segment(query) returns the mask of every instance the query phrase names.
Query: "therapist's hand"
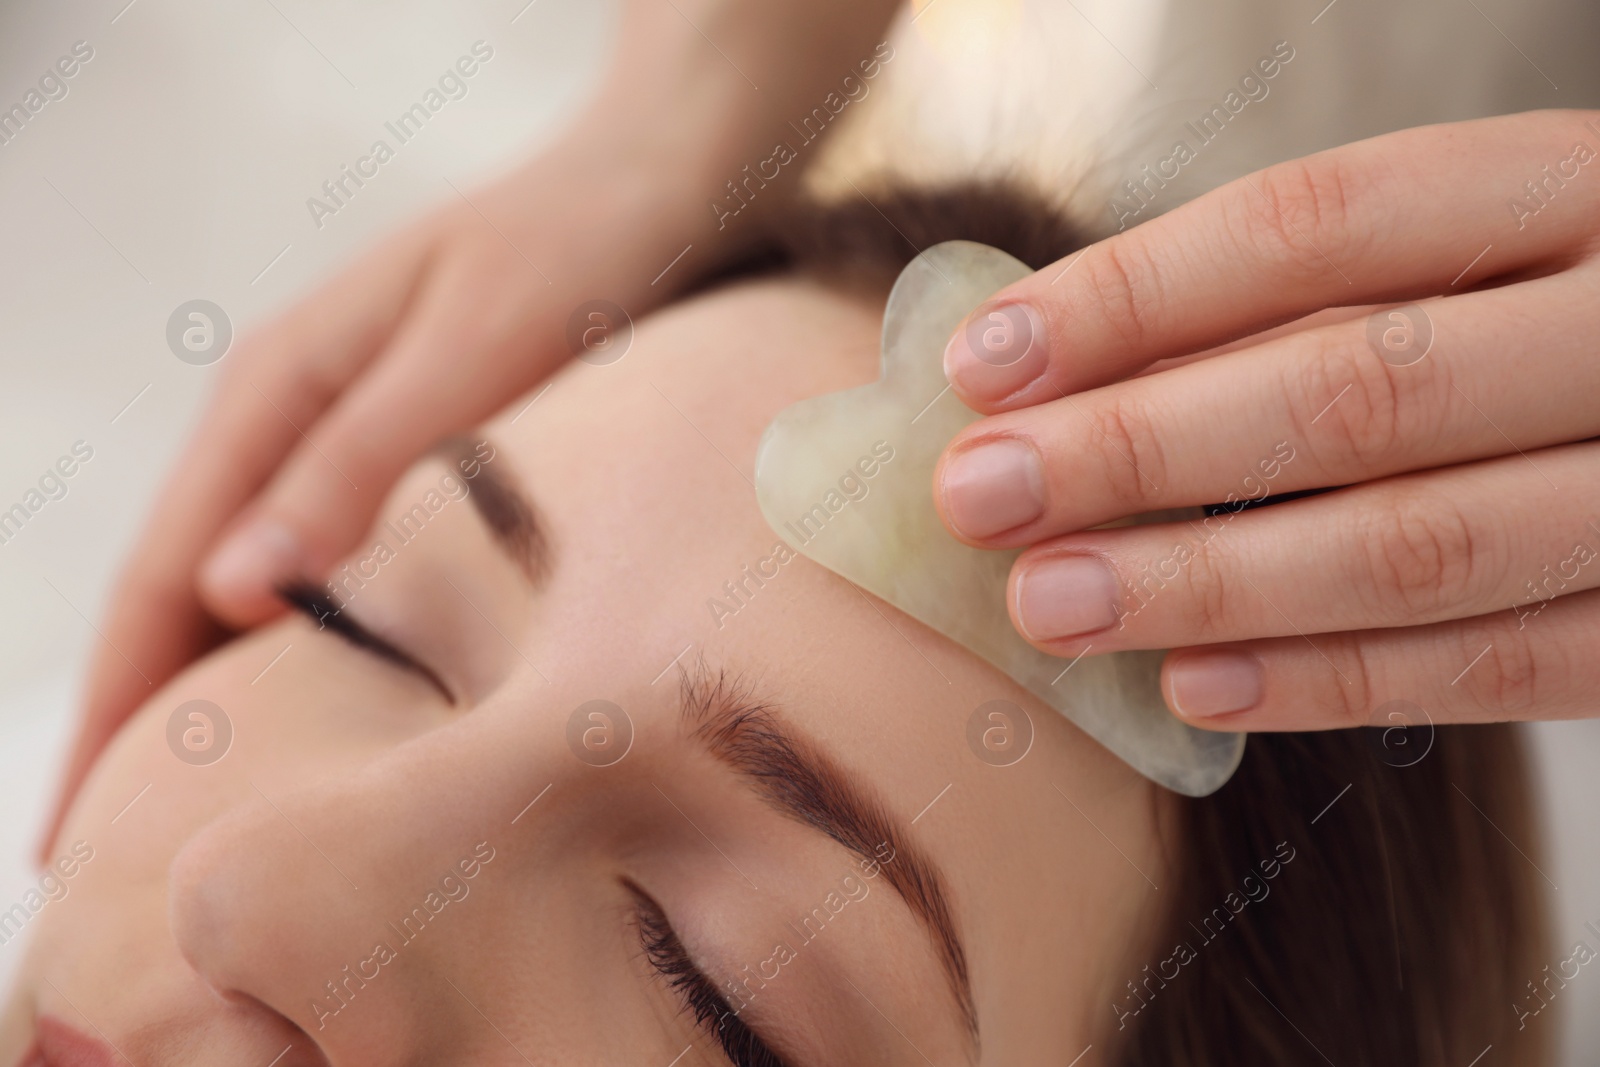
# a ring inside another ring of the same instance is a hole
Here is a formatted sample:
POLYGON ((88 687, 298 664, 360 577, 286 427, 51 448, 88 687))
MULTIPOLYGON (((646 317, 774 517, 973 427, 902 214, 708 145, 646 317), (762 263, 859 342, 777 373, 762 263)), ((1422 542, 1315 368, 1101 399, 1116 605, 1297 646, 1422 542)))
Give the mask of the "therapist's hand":
POLYGON ((951 339, 945 368, 959 396, 986 415, 952 442, 937 471, 936 497, 948 527, 969 544, 1026 549, 1013 567, 1008 595, 1013 624, 1036 647, 1063 658, 1135 648, 1170 648, 1161 679, 1169 706, 1192 724, 1226 730, 1298 730, 1430 719, 1439 723, 1600 715, 1600 313, 1600 112, 1543 112, 1404 131, 1260 171, 1064 260, 1004 290, 951 339), (1090 528, 1142 512, 1226 502, 1233 508, 1213 518, 1104 530, 1090 528), (1343 486, 1265 508, 1237 509, 1251 499, 1343 486))
POLYGON ((771 156, 773 141, 792 136, 786 121, 876 69, 894 0, 774 0, 757 6, 738 0, 626 0, 612 68, 591 104, 541 157, 489 187, 444 191, 443 207, 399 233, 227 356, 214 400, 180 459, 114 592, 90 676, 82 720, 41 850, 48 848, 68 804, 106 741, 156 688, 227 633, 277 612, 273 587, 289 578, 321 579, 353 548, 398 476, 442 437, 473 427, 574 356, 571 328, 617 326, 579 313, 590 300, 609 300, 636 317, 673 294, 678 284, 731 255, 759 228, 754 218, 796 192, 798 166, 729 219, 710 209, 749 165, 771 156))
POLYGON ((224 626, 247 627, 281 610, 273 586, 292 577, 322 578, 352 548, 399 475, 440 438, 475 425, 567 360, 566 319, 584 301, 603 296, 639 314, 650 302, 649 281, 685 244, 653 215, 650 195, 627 184, 632 167, 606 172, 597 156, 560 151, 487 189, 473 188, 373 250, 286 314, 247 338, 226 356, 215 395, 161 495, 113 594, 93 663, 82 718, 54 817, 40 846, 47 848, 67 804, 108 738, 161 683, 227 635, 224 626))

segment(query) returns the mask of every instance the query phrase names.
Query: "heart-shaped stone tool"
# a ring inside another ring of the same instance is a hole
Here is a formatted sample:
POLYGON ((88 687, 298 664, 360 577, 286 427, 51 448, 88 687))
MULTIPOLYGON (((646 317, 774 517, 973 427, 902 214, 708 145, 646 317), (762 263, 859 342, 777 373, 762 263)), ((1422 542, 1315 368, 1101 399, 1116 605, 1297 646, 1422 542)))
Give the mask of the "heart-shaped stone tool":
POLYGON ((1210 794, 1226 781, 1242 758, 1244 736, 1196 730, 1170 715, 1159 692, 1160 651, 1118 652, 1066 661, 1037 651, 1016 633, 1006 612, 1006 578, 1017 554, 966 547, 947 532, 933 507, 932 476, 939 454, 958 431, 979 417, 950 392, 941 366, 945 342, 966 316, 995 291, 1032 273, 1022 262, 990 246, 955 240, 925 250, 902 271, 888 299, 882 334, 882 378, 876 383, 796 403, 779 413, 763 435, 756 464, 757 497, 767 522, 794 549, 888 602, 996 666, 1145 776, 1190 797, 1210 794))

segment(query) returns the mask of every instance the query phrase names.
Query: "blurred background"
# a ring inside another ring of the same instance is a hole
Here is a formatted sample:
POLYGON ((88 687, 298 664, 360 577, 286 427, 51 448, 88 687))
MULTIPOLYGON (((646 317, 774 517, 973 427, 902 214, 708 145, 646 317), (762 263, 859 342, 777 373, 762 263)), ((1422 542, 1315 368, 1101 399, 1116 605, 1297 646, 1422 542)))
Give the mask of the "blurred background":
MULTIPOLYGON (((32 4, 0 3, 0 110, 21 102, 63 55, 79 56, 77 72, 20 128, 0 126, 0 512, 13 505, 80 440, 94 455, 0 552, 0 903, 14 901, 34 882, 29 856, 64 750, 111 581, 219 370, 177 360, 165 340, 169 315, 190 299, 215 302, 240 333, 313 286, 378 237, 550 141, 595 85, 619 16, 616 4, 586 0, 78 0, 32 4), (306 201, 389 132, 384 129, 480 41, 493 58, 334 215, 315 218, 306 201)), ((843 175, 1032 172, 1099 233, 1116 229, 1118 188, 1170 151, 1185 122, 1205 112, 1281 40, 1296 57, 1139 220, 1257 166, 1404 126, 1540 107, 1600 107, 1600 7, 1541 0, 1238 0, 931 1, 909 8, 894 33, 898 53, 869 105, 852 109, 812 181, 824 186, 843 175)), ((1552 846, 1544 862, 1562 956, 1600 924, 1600 720, 1533 727, 1552 846)), ((1584 970, 1539 1024, 1562 1028, 1566 1064, 1600 1063, 1600 978, 1584 970)), ((0 945, 0 983, 18 953, 0 945)))

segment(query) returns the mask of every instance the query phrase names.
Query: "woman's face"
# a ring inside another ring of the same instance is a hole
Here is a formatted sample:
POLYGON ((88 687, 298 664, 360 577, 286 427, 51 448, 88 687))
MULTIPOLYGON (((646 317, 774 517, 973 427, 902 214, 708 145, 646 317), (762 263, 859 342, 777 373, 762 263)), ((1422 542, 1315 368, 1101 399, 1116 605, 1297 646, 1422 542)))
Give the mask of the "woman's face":
MULTIPOLYGON (((28 952, 0 1031, 0 1062, 15 1063, 35 1040, 54 1064, 654 1064, 724 1063, 722 1048, 763 1044, 787 1064, 1065 1063, 1106 1039, 1127 980, 1138 978, 1168 862, 1159 834, 1163 795, 1022 690, 956 646, 778 544, 758 513, 750 480, 756 443, 767 420, 796 399, 869 381, 876 373, 878 307, 792 278, 739 285, 650 317, 619 362, 573 366, 464 443, 417 465, 389 498, 364 547, 335 576, 323 626, 297 613, 238 638, 161 688, 118 736, 75 804, 40 891, 0 918, 0 936, 28 952), (1025 709, 1036 735, 1025 756, 1009 765, 971 737, 1024 726, 978 709, 997 699, 1025 709), (352 621, 381 639, 376 648, 336 632, 352 621)), ((852 488, 881 474, 895 443, 865 440, 852 488)))

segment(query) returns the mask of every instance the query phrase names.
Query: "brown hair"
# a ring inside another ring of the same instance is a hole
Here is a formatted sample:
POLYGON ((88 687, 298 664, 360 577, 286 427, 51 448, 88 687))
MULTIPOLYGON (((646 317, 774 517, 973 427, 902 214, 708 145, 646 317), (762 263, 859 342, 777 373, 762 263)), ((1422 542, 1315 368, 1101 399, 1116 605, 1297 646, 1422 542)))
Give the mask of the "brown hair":
MULTIPOLYGON (((1180 875, 1144 969, 1110 994, 1107 1027, 1116 1064, 1188 1067, 1230 1064, 1402 1064, 1413 1067, 1543 1063, 1551 1048, 1551 1019, 1521 1021, 1518 1012, 1549 959, 1531 784, 1518 728, 1503 724, 1435 728, 1426 723, 1401 730, 1366 729, 1252 736, 1239 771, 1219 792, 1202 799, 1178 798, 1176 823, 1166 833, 1180 875)), ((814 269, 827 278, 888 284, 920 249, 958 237, 997 246, 1038 269, 1083 246, 1082 232, 1024 186, 990 182, 941 189, 891 191, 833 204, 795 202, 768 220, 766 233, 710 281, 772 269, 814 269)))
POLYGON ((1514 1007, 1526 998, 1525 983, 1538 978, 1545 941, 1545 901, 1533 858, 1537 836, 1529 777, 1517 726, 1411 727, 1401 735, 1380 728, 1252 736, 1236 776, 1212 797, 1180 800, 1181 884, 1156 955, 1164 960, 1186 943, 1195 957, 1169 985, 1157 980, 1144 1012, 1124 1022, 1122 1064, 1292 1063, 1466 1065, 1493 1045, 1481 1064, 1539 1064, 1548 1059, 1550 1024, 1521 1027, 1514 1007), (1281 860, 1283 845, 1293 850, 1267 895, 1233 912, 1250 876, 1264 885, 1263 859, 1281 860), (1231 921, 1212 933, 1219 906, 1231 921))

